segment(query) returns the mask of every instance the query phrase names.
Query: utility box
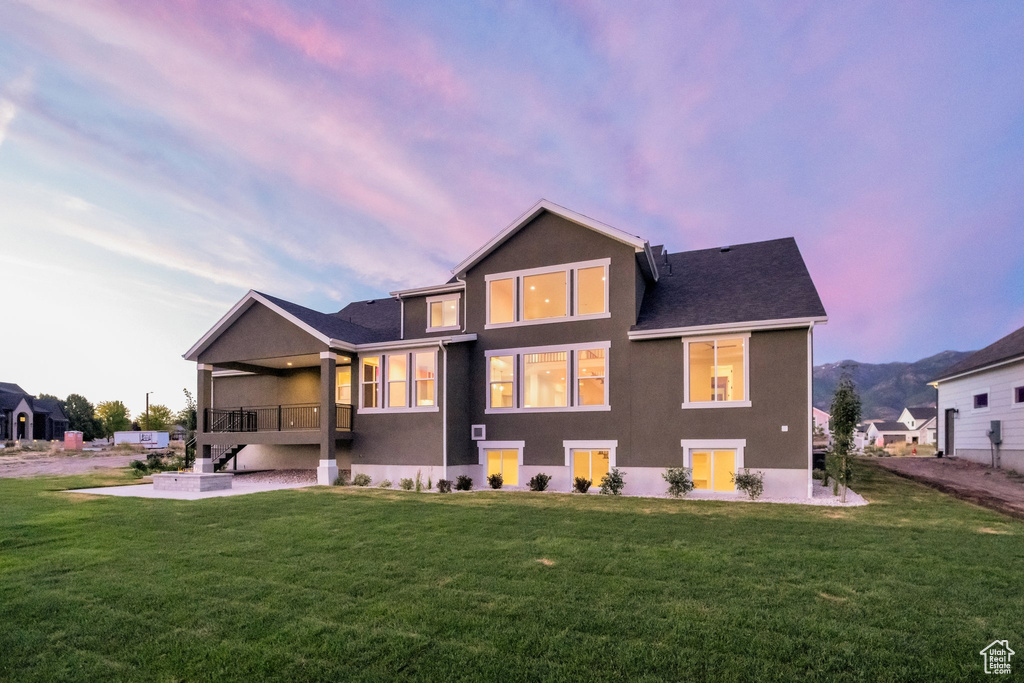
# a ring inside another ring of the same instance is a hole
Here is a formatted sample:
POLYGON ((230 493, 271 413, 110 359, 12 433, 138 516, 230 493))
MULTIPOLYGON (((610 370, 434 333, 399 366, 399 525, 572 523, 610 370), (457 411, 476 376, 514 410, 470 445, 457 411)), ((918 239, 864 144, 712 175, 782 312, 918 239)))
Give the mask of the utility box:
POLYGON ((998 445, 1002 443, 1001 434, 1001 420, 992 420, 990 423, 990 428, 987 434, 991 443, 994 445, 998 445))
POLYGON ((64 438, 64 449, 67 451, 78 451, 83 449, 83 432, 79 431, 66 431, 64 438))

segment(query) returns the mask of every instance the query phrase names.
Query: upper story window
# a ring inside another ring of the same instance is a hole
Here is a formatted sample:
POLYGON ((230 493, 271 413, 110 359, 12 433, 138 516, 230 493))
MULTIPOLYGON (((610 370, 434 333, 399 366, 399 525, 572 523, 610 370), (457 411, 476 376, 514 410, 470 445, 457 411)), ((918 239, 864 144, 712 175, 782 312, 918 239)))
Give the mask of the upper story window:
POLYGON ((426 298, 428 318, 427 332, 456 330, 460 328, 460 295, 456 293, 430 297, 426 298))
POLYGON ((606 363, 610 346, 610 342, 592 342, 573 345, 487 351, 487 412, 538 412, 604 410, 610 410, 606 363))
POLYGON ((361 359, 360 390, 360 412, 400 412, 426 410, 436 410, 437 351, 431 350, 399 351, 373 356, 366 356, 361 359))
POLYGON ((684 408, 711 407, 742 407, 751 406, 747 379, 749 375, 749 334, 725 337, 684 340, 685 371, 684 408))
POLYGON ((608 317, 608 273, 611 259, 597 260, 489 275, 485 276, 487 308, 486 328, 608 317))

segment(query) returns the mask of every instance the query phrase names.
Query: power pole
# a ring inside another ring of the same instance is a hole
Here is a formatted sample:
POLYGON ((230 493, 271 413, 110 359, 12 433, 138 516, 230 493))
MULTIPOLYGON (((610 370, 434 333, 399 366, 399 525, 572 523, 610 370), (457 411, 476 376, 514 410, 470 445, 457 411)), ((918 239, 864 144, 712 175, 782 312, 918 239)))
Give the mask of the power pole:
POLYGON ((149 405, 149 399, 150 393, 156 393, 151 391, 146 393, 145 428, 148 431, 150 428, 149 405))

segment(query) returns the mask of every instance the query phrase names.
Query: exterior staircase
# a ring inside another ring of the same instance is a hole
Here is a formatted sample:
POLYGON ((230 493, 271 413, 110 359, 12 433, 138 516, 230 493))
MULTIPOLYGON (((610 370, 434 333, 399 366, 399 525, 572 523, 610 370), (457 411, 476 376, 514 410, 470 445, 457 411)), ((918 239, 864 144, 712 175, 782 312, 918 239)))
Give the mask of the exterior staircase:
POLYGON ((221 471, 227 463, 237 456, 238 452, 242 450, 246 444, 226 446, 212 446, 212 458, 215 472, 221 471))

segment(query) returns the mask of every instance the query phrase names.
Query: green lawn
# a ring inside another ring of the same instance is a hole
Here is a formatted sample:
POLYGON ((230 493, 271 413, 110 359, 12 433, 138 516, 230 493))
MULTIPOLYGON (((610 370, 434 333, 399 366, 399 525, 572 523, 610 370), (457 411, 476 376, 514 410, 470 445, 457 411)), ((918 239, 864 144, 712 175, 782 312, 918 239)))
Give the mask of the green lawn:
POLYGON ((874 504, 852 509, 514 493, 436 494, 321 488, 191 502, 96 497, 59 493, 65 487, 129 481, 121 475, 0 481, 0 679, 389 679, 393 678, 536 679, 714 679, 923 680, 982 678, 979 650, 997 637, 1024 653, 1024 524, 956 500, 859 462, 857 487, 874 504))

